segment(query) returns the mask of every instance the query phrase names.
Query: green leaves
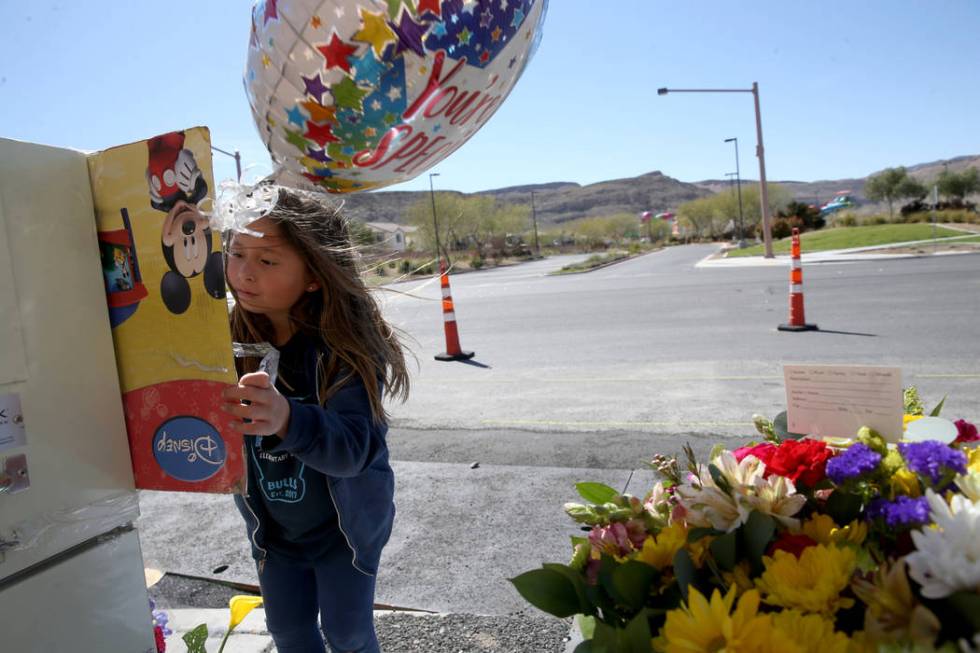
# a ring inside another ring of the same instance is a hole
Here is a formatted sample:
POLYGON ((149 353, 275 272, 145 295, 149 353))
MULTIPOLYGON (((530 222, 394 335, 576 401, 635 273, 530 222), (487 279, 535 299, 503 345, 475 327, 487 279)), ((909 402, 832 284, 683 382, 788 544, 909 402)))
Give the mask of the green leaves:
POLYGON ((585 597, 584 585, 579 574, 563 565, 549 564, 543 568, 526 572, 510 580, 522 597, 540 610, 560 618, 565 618, 580 613, 590 613, 590 609, 585 597))
POLYGON ((736 561, 737 545, 736 532, 734 531, 716 538, 710 543, 709 548, 715 560, 720 568, 726 571, 730 571, 735 568, 736 561))
POLYGON ((612 563, 604 566, 600 576, 600 580, 606 590, 616 602, 633 610, 641 610, 644 606, 653 586, 659 578, 659 572, 653 567, 637 560, 632 560, 621 564, 612 563))
POLYGON ((651 633, 647 613, 645 609, 629 621, 625 628, 615 628, 601 622, 596 623, 592 639, 575 648, 575 653, 650 653, 651 633))
POLYGON ((708 469, 712 479, 717 487, 727 494, 731 493, 732 489, 731 485, 719 468, 713 464, 709 464, 708 469))
POLYGON ((763 569, 762 558, 769 546, 776 532, 775 520, 770 516, 753 510, 746 522, 741 528, 742 540, 754 575, 763 569))
POLYGON ((581 482, 576 484, 576 489, 582 498, 591 503, 598 504, 604 504, 612 501, 620 495, 616 490, 604 484, 595 482, 581 482))
POLYGON ((674 557, 673 562, 675 576, 683 598, 686 602, 688 598, 688 586, 695 580, 696 574, 696 569, 688 551, 682 548, 678 550, 674 557))
POLYGON ((192 630, 184 634, 181 639, 186 643, 187 653, 207 653, 205 646, 206 641, 208 637, 208 630, 206 624, 200 624, 192 630))
POLYGON ((935 417, 939 416, 945 401, 947 397, 946 398, 945 394, 943 398, 930 413, 930 416, 935 417))
POLYGON ((827 499, 826 508, 827 514, 838 524, 847 524, 860 516, 862 504, 862 498, 856 494, 840 491, 833 491, 827 499))

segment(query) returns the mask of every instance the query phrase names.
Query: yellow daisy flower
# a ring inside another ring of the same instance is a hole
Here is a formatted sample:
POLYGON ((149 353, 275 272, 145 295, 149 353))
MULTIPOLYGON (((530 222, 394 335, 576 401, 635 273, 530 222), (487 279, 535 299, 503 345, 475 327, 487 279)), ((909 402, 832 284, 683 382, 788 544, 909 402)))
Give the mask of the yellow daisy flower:
POLYGON ((861 545, 867 536, 867 527, 866 522, 855 520, 840 528, 830 516, 818 513, 814 515, 802 524, 801 532, 820 544, 834 544, 839 545, 846 544, 861 545))
POLYGON ((779 550, 775 551, 773 557, 763 557, 765 570, 755 585, 763 592, 765 602, 772 605, 831 616, 840 608, 853 606, 853 599, 840 597, 841 592, 848 586, 857 564, 855 551, 851 548, 820 544, 806 548, 798 559, 794 554, 779 550))
POLYGON ((738 594, 754 589, 754 582, 750 575, 750 569, 748 561, 741 561, 730 572, 722 571, 722 577, 725 583, 730 587, 734 587, 738 594))
POLYGON ((716 588, 712 593, 710 601, 691 586, 687 604, 667 613, 666 620, 658 643, 665 653, 715 653, 722 650, 731 653, 770 653, 771 617, 758 612, 760 598, 758 591, 752 590, 742 595, 733 613, 731 609, 735 599, 735 590, 731 588, 723 598, 716 588))
POLYGON ((921 492, 920 482, 916 474, 912 472, 907 468, 903 466, 892 474, 889 478, 889 484, 892 491, 893 495, 906 495, 913 498, 920 496, 921 492))
POLYGON ((864 623, 865 633, 874 640, 884 642, 910 640, 925 645, 934 642, 941 628, 940 620, 925 606, 918 602, 907 577, 905 560, 900 560, 890 565, 885 563, 877 569, 870 579, 855 578, 852 582, 853 591, 867 606, 864 623))
POLYGON ((676 523, 665 528, 655 535, 648 536, 645 540, 638 556, 639 560, 660 570, 672 564, 674 556, 686 543, 687 531, 683 525, 676 523))
POLYGON ((980 473, 980 446, 975 446, 965 451, 967 455, 967 467, 969 471, 980 473))
POLYGON ((773 615, 772 649, 784 653, 847 653, 850 642, 846 634, 835 631, 833 622, 817 614, 805 614, 796 610, 784 610, 773 615))

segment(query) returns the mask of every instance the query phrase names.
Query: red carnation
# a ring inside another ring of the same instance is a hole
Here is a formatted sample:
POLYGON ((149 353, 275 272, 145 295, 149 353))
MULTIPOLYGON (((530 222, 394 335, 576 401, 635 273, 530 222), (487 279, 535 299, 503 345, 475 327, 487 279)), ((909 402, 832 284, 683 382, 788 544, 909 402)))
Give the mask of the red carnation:
POLYGON ((817 544, 817 542, 806 535, 802 534, 797 534, 783 533, 776 542, 772 543, 766 555, 773 556, 775 550, 782 550, 791 553, 799 559, 804 549, 817 544))
POLYGON ((833 452, 828 448, 825 442, 811 439, 786 440, 779 446, 766 464, 767 468, 766 477, 771 473, 788 478, 795 483, 812 487, 825 478, 825 472, 826 462, 833 456, 833 452))
POLYGON ((955 421, 956 428, 957 426, 958 435, 954 442, 956 444, 980 440, 980 434, 979 436, 977 426, 962 419, 955 421))
POLYGON ((157 624, 154 628, 154 634, 157 653, 165 653, 166 649, 166 643, 165 638, 162 627, 157 624))
POLYGON ((746 456, 751 455, 755 457, 766 465, 767 467, 777 448, 774 444, 766 442, 749 447, 742 447, 732 451, 737 461, 741 462, 746 456))

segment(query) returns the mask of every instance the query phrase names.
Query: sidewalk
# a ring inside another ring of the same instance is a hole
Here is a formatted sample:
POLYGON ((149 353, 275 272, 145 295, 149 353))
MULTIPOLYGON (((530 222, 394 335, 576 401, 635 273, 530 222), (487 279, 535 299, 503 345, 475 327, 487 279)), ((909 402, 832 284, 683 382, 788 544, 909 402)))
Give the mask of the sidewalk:
MULTIPOLYGON (((808 253, 804 251, 801 257, 802 263, 840 263, 921 257, 922 254, 906 252, 889 254, 876 252, 893 249, 937 245, 955 244, 959 240, 975 237, 976 233, 933 240, 931 239, 845 249, 824 251, 808 253)), ((750 256, 731 258, 719 258, 717 252, 697 262, 695 267, 702 268, 737 267, 766 267, 779 266, 788 267, 791 262, 790 254, 781 254, 769 259, 759 256, 750 256)), ((928 255, 951 255, 973 252, 951 251, 938 251, 928 255)))

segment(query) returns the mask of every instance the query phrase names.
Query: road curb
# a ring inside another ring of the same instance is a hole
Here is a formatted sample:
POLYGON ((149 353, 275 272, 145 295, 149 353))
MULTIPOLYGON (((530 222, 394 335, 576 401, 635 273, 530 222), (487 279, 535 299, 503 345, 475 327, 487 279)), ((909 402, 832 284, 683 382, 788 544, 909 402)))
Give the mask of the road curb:
POLYGON ((548 276, 562 276, 574 274, 582 274, 592 272, 626 262, 640 258, 644 256, 664 251, 666 247, 664 247, 635 255, 626 257, 598 265, 594 267, 585 270, 565 271, 567 272, 557 271, 549 273, 548 276))

